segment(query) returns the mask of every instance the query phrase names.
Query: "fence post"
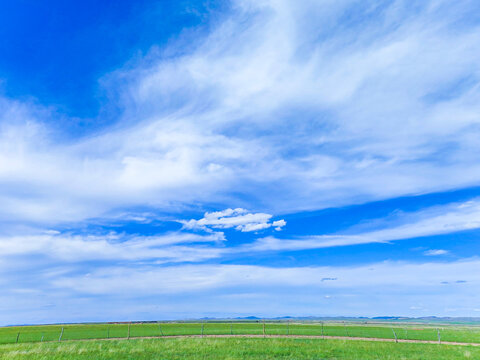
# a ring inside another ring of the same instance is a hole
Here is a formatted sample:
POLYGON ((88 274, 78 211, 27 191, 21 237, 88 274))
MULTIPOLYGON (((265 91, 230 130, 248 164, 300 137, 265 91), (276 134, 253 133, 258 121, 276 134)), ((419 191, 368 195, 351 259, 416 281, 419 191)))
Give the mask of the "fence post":
POLYGON ((204 335, 204 324, 202 320, 201 333, 202 338, 204 335))
POLYGON ((230 335, 233 335, 233 322, 231 322, 230 327, 230 335))
POLYGON ((394 335, 395 341, 397 344, 398 342, 397 336, 393 328, 391 328, 392 331, 394 335))
POLYGON ((158 325, 159 327, 159 329, 161 336, 164 336, 162 329, 160 324, 158 325))
POLYGON ((287 320, 287 337, 289 334, 289 322, 291 321, 287 320))
POLYGON ((109 336, 109 327, 107 327, 107 339, 111 338, 109 336))
POLYGON ((324 324, 322 320, 321 325, 321 333, 323 340, 324 338, 324 324))
POLYGON ((20 334, 20 332, 18 332, 17 335, 16 339, 16 343, 18 343, 20 334))
POLYGON ((441 337, 439 329, 437 328, 438 343, 440 344, 441 342, 441 337))
POLYGON ((130 325, 131 325, 129 322, 128 327, 128 331, 127 338, 129 341, 130 337, 130 325))
POLYGON ((64 331, 64 327, 62 327, 61 333, 59 337, 59 340, 58 341, 60 342, 62 338, 64 331))
POLYGON ((266 334, 265 327, 265 319, 263 319, 263 334, 264 338, 266 334))
POLYGON ((405 332, 406 340, 408 340, 408 332, 407 328, 405 328, 405 332))
POLYGON ((348 331, 346 325, 345 321, 343 322, 346 334, 347 337, 349 337, 348 331))

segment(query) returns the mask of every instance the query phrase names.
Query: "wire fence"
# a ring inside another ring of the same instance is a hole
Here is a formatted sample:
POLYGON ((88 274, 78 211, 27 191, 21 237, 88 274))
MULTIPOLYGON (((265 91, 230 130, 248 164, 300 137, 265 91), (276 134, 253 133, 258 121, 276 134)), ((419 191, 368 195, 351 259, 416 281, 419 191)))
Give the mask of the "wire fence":
POLYGON ((129 339, 143 337, 194 336, 228 335, 287 336, 313 336, 321 338, 330 337, 372 338, 390 339, 397 342, 404 340, 434 341, 439 343, 446 342, 480 343, 480 327, 464 327, 446 326, 442 327, 409 325, 364 324, 340 322, 304 322, 290 321, 284 322, 259 320, 246 322, 238 321, 168 322, 129 323, 85 324, 12 327, 0 328, 0 344, 15 343, 42 342, 99 339, 129 339))

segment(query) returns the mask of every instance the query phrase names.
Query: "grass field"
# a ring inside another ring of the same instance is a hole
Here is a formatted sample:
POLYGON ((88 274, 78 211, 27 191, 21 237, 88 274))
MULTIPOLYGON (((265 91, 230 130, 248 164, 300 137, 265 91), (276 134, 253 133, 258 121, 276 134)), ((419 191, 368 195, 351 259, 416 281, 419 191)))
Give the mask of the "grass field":
POLYGON ((164 323, 106 324, 85 324, 9 327, 0 328, 0 344, 60 341, 90 339, 150 337, 180 335, 263 335, 264 329, 266 335, 314 335, 360 337, 393 339, 420 340, 437 341, 439 333, 442 342, 455 342, 480 343, 480 328, 469 326, 441 326, 386 324, 351 324, 307 322, 308 323, 266 322, 264 326, 263 322, 216 322, 194 323, 183 322, 177 323, 170 322, 164 323))
POLYGON ((46 359, 50 360, 73 359, 91 359, 102 360, 113 359, 117 360, 130 359, 140 360, 145 359, 214 359, 293 359, 297 360, 310 359, 364 359, 406 359, 410 360, 431 359, 480 359, 480 347, 405 343, 333 340, 312 339, 274 338, 259 338, 255 339, 243 338, 163 338, 161 339, 134 339, 129 341, 115 340, 106 340, 18 344, 8 344, 0 346, 0 359, 46 359))

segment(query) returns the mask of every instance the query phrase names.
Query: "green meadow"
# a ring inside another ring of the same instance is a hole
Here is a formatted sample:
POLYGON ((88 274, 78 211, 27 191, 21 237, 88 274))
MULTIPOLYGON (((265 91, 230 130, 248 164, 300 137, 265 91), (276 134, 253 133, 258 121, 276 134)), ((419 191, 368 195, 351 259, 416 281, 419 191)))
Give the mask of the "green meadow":
POLYGON ((404 360, 437 359, 480 359, 480 347, 428 344, 361 341, 282 338, 167 338, 156 339, 104 340, 39 343, 9 344, 0 345, 0 359, 43 359, 48 360, 75 359, 115 360, 130 359, 140 360, 145 359, 167 359, 171 360, 180 359, 231 359, 293 359, 297 360, 310 359, 333 359, 337 360, 346 359, 400 359, 404 360))
POLYGON ((116 324, 82 324, 35 326, 6 327, 0 328, 0 344, 61 341, 91 339, 131 338, 146 337, 165 337, 179 335, 292 335, 299 335, 351 337, 360 337, 394 339, 439 341, 451 342, 480 343, 480 328, 473 326, 455 326, 449 325, 441 326, 406 324, 350 324, 309 322, 305 323, 291 322, 236 322, 183 322, 116 324))

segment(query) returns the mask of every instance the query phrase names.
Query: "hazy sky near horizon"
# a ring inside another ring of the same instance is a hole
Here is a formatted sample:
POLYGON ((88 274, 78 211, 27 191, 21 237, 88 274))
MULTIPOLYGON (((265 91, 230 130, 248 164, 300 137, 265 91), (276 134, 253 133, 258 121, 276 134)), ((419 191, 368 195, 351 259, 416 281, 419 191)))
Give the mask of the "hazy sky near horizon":
POLYGON ((0 325, 30 323, 142 320, 237 316, 480 316, 480 72, 480 5, 478 1, 416 0, 324 0, 94 1, 70 2, 55 0, 40 2, 24 0, 0 4, 0 285, 0 325))

